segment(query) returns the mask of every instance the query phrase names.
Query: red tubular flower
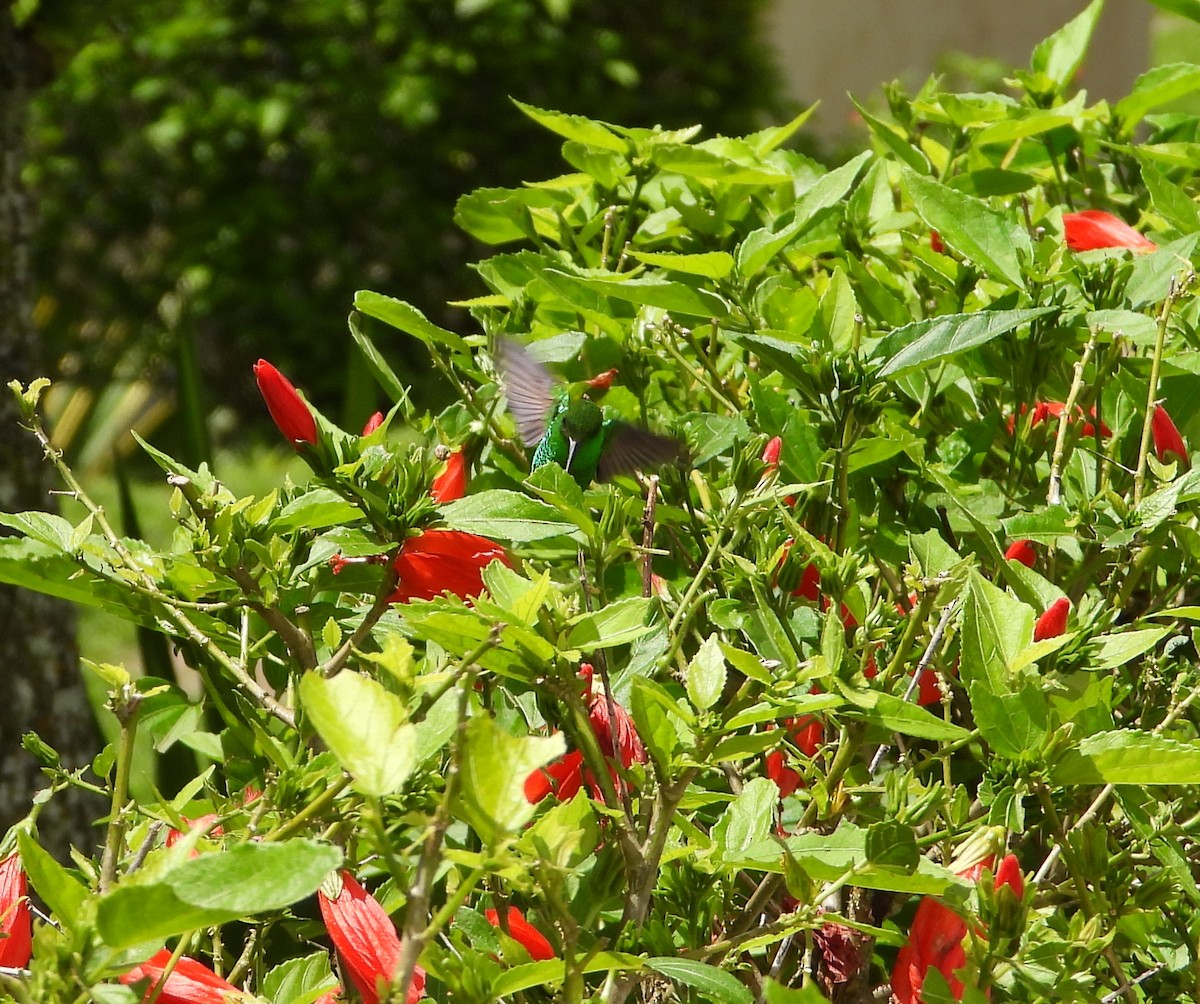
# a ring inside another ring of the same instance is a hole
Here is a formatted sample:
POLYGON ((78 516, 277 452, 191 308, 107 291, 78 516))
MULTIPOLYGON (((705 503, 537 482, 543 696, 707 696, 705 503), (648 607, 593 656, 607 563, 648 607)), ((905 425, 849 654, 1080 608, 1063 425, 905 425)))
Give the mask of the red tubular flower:
POLYGON ((581 751, 571 751, 550 764, 531 772, 526 779, 524 789, 527 800, 532 804, 536 804, 552 793, 560 801, 567 801, 573 798, 584 782, 583 757, 581 751))
MULTIPOLYGON (((348 871, 342 871, 340 893, 332 899, 322 890, 318 890, 318 902, 327 930, 348 975, 366 1004, 379 1004, 380 996, 378 986, 394 978, 400 961, 401 942, 389 917, 380 905, 355 879, 348 871)), ((415 1004, 425 996, 425 970, 416 966, 406 997, 406 1004, 415 1004)))
POLYGON ((1019 863, 1014 854, 1008 854, 1002 860, 995 873, 995 888, 999 889, 1003 886, 1010 886, 1015 891, 1017 898, 1024 897, 1024 880, 1019 863))
POLYGON ((587 696, 589 720, 602 752, 606 757, 618 759, 622 767, 628 769, 633 762, 647 763, 647 755, 631 717, 625 708, 602 692, 592 693, 592 679, 593 669, 590 664, 582 663, 579 675, 587 681, 587 696))
POLYGON ((1030 568, 1034 566, 1037 556, 1035 546, 1031 540, 1019 540, 1009 546, 1004 555, 1006 560, 1015 560, 1030 568))
POLYGON ((460 449, 451 452, 446 461, 445 469, 433 481, 429 494, 437 503, 446 503, 462 498, 465 493, 467 480, 467 464, 464 452, 460 449))
POLYGON ((945 246, 940 234, 937 230, 931 230, 929 237, 930 248, 936 253, 941 254, 945 252, 945 246))
POLYGON ((1052 603, 1038 619, 1035 625, 1033 640, 1036 642, 1060 636, 1065 632, 1070 608, 1070 602, 1066 597, 1061 597, 1052 603))
POLYGON ((0 863, 0 967, 24 968, 31 958, 32 923, 27 894, 27 879, 18 855, 14 853, 0 863))
POLYGON ((405 540, 393 563, 399 577, 397 588, 388 601, 393 603, 408 602, 414 599, 431 599, 448 592, 465 599, 477 596, 484 590, 482 571, 495 559, 511 567, 510 561, 502 547, 491 540, 468 532, 443 529, 429 529, 405 540))
MULTIPOLYGON (((534 961, 546 961, 556 957, 554 950, 546 938, 532 925, 527 922, 523 914, 514 906, 510 906, 507 915, 508 934, 523 946, 534 961)), ((498 911, 489 908, 484 914, 494 927, 500 927, 498 911)))
MULTIPOLYGON (((194 819, 183 817, 183 821, 187 825, 189 830, 205 830, 221 817, 214 813, 208 813, 194 819)), ((184 837, 184 832, 171 827, 167 833, 165 840, 166 847, 171 847, 184 837)), ((209 831, 209 836, 219 836, 224 832, 219 825, 209 831)), ((199 857, 199 852, 193 849, 190 856, 199 857)))
MULTIPOLYGON (((1065 402, 1051 401, 1035 403, 1030 422, 1031 430, 1043 421, 1056 420, 1062 415, 1065 408, 1065 402)), ((1086 438, 1095 436, 1097 425, 1085 418, 1082 408, 1076 407, 1075 421, 1082 421, 1081 435, 1086 438)), ((1017 413, 1008 416, 1006 424, 1010 435, 1014 433, 1018 414, 1023 416, 1029 413, 1029 404, 1022 403, 1017 413)), ((1101 437, 1108 437, 1112 435, 1112 431, 1103 420, 1098 420, 1101 437)), ((1096 409, 1093 405, 1089 412, 1090 419, 1097 420, 1096 409)))
POLYGON ((614 368, 606 371, 585 381, 586 385, 593 390, 603 393, 610 389, 619 371, 614 368))
POLYGON ((364 437, 368 436, 382 426, 384 419, 382 412, 376 411, 368 420, 365 424, 361 435, 364 437))
POLYGON ((318 438, 316 421, 308 405, 301 399, 292 383, 268 361, 260 359, 253 368, 256 381, 272 418, 283 435, 298 449, 300 443, 317 444, 318 438))
POLYGON ((764 449, 761 458, 763 462, 769 470, 777 470, 779 466, 782 446, 782 440, 780 436, 776 436, 769 440, 764 449))
MULTIPOLYGON (((966 921, 934 898, 925 896, 919 904, 910 929, 908 943, 899 951, 892 975, 893 1000, 902 1004, 922 1004, 921 991, 926 974, 930 968, 939 969, 956 1000, 962 1000, 965 985, 953 975, 967 963, 962 943, 968 929, 966 921)), ((996 885, 1011 884, 1021 894, 1023 883, 1015 857, 1009 854, 1000 868, 1004 878, 997 877, 996 885)), ((989 855, 958 871, 959 876, 974 882, 994 861, 994 855, 989 855)))
POLYGON ((1138 252, 1149 252, 1157 249, 1157 245, 1113 214, 1099 210, 1086 210, 1080 212, 1063 214, 1062 220, 1065 239, 1069 248, 1075 252, 1105 248, 1128 248, 1138 252))
MULTIPOLYGON (((220 977, 202 963, 185 956, 180 958, 164 982, 157 999, 160 1004, 235 1004, 242 1001, 249 1003, 255 999, 220 977)), ((148 960, 120 977, 120 982, 127 985, 149 979, 149 985, 142 1000, 149 1000, 162 978, 162 974, 173 953, 165 947, 148 960)))
POLYGON ((1175 454, 1185 465, 1190 460, 1186 445, 1175 424, 1165 409, 1160 405, 1156 405, 1152 417, 1152 434, 1156 454, 1160 462, 1167 463, 1169 454, 1175 454))

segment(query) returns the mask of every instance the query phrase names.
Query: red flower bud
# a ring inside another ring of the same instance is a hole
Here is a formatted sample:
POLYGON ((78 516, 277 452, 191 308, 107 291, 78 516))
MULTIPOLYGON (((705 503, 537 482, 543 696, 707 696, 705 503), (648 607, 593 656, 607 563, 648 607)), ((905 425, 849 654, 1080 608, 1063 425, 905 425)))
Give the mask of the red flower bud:
POLYGON ((1019 899, 1024 893, 1024 880, 1019 863, 1014 854, 1008 854, 1002 860, 995 874, 995 888, 998 889, 1003 886, 1011 886, 1019 899))
POLYGON ((1083 251, 1104 248, 1124 247, 1139 252, 1149 252, 1157 249, 1157 245, 1114 215, 1100 210, 1086 210, 1080 212, 1063 214, 1062 220, 1065 240, 1069 248, 1074 251, 1083 251))
POLYGON ((1034 543, 1029 540, 1019 540, 1010 545, 1004 554, 1005 560, 1015 560, 1031 568, 1035 565, 1037 555, 1034 543))
MULTIPOLYGON (((341 873, 341 889, 337 896, 330 898, 323 889, 318 891, 318 900, 322 916, 331 939, 342 960, 344 968, 366 1004, 379 1004, 379 984, 386 984, 396 976, 401 954, 401 941, 389 917, 377 900, 360 885, 347 870, 341 873)), ((414 1004, 425 996, 425 971, 417 965, 406 998, 406 1004, 414 1004)))
POLYGON ((318 440, 316 421, 308 405, 301 399, 292 383, 268 361, 260 359, 252 368, 260 391, 267 405, 269 413, 282 434, 298 449, 301 443, 317 444, 318 440))
POLYGON ((1038 619, 1035 626, 1033 638, 1035 642, 1060 636, 1065 632, 1070 608, 1070 601, 1064 597, 1060 597, 1052 603, 1038 619))
POLYGON ((462 498, 465 493, 467 480, 467 463, 463 450, 459 449, 450 453, 446 460, 444 471, 434 479, 430 489, 430 496, 439 503, 446 503, 462 498))
MULTIPOLYGON (((510 906, 507 915, 508 934, 523 946, 534 961, 545 961, 555 958, 555 952, 545 937, 532 925, 527 922, 521 911, 514 906, 510 906)), ((484 914, 494 927, 500 927, 498 911, 489 908, 484 914)))
POLYGON ((364 437, 368 436, 382 426, 384 419, 382 412, 376 411, 367 421, 364 427, 361 435, 364 437))
POLYGON ((1185 465, 1190 461, 1186 444, 1166 409, 1157 404, 1152 415, 1152 434, 1156 454, 1160 462, 1167 463, 1170 454, 1175 454, 1185 465))
POLYGON ((944 253, 945 249, 944 243, 937 230, 931 230, 929 237, 930 248, 935 252, 940 254, 944 253))
POLYGON ((777 470, 779 465, 782 446, 782 440, 780 436, 775 436, 769 440, 764 449, 761 458, 763 462, 769 470, 777 470))
POLYGON ((618 374, 618 370, 614 368, 585 381, 587 386, 592 389, 597 391, 604 392, 610 389, 615 378, 618 374))
POLYGON ((0 863, 0 967, 24 968, 31 958, 32 923, 27 893, 27 879, 18 855, 14 853, 0 863))
POLYGON ((164 948, 148 960, 120 977, 120 982, 127 985, 149 979, 149 986, 142 999, 148 1001, 161 980, 164 984, 156 999, 160 1004, 235 1004, 240 1001, 253 1002, 253 998, 214 973, 208 966, 183 955, 163 982, 162 975, 173 952, 164 948))

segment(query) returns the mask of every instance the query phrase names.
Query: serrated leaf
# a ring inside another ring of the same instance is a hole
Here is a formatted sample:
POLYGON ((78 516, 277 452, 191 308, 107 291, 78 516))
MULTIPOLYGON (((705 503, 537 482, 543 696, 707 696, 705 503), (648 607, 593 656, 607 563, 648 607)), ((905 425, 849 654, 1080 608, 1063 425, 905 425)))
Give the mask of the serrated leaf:
POLYGON ((91 897, 91 890, 61 865, 25 830, 17 831, 17 839, 22 865, 34 889, 49 909, 54 918, 68 930, 73 930, 80 919, 79 912, 85 901, 91 897))
POLYGON ((1067 751, 1050 769, 1051 782, 1057 784, 1073 784, 1188 785, 1200 782, 1200 743, 1188 743, 1133 730, 1119 730, 1102 733, 1084 738, 1076 749, 1067 751))
POLYGON ((902 174, 915 210, 929 228, 937 231, 945 244, 955 249, 968 259, 1018 288, 1023 288, 1025 281, 1021 263, 1022 255, 1027 259, 1033 255, 1031 241, 1025 230, 1009 217, 991 209, 982 202, 905 168, 902 174))
POLYGON ((360 290, 355 294, 354 303, 355 309, 416 337, 431 348, 436 346, 463 354, 469 354, 466 342, 458 335, 434 324, 417 308, 404 301, 368 290, 360 290))
POLYGON ((528 542, 577 533, 575 522, 554 507, 524 494, 504 489, 491 489, 466 496, 443 506, 441 510, 444 521, 450 528, 469 532, 485 537, 518 542, 528 542))
POLYGON ((407 723, 407 713, 399 699, 376 681, 353 671, 345 670, 329 680, 310 670, 302 679, 299 688, 302 707, 318 733, 342 766, 352 775, 356 789, 368 795, 383 796, 399 791, 417 764, 414 727, 407 723))
POLYGON ((609 604, 594 612, 580 615, 572 620, 566 643, 567 649, 576 649, 585 653, 630 642, 654 629, 647 623, 652 607, 652 600, 640 597, 629 597, 609 604))
POLYGON ((720 697, 725 685, 726 677, 726 665, 718 636, 714 633, 704 641, 689 663, 686 677, 688 697, 694 707, 702 712, 713 706, 720 697))
POLYGON ((515 99, 510 99, 527 116, 550 131, 566 139, 618 153, 626 153, 629 149, 629 143, 611 130, 604 123, 576 115, 538 108, 515 99))
POLYGON ((648 252, 632 250, 628 254, 633 258, 646 264, 669 270, 716 280, 722 279, 732 271, 734 264, 732 256, 728 252, 718 251, 688 254, 664 252, 648 252))
POLYGON ((748 989, 731 974, 706 963, 675 957, 656 957, 645 960, 646 967, 695 990, 704 998, 717 1004, 753 1004, 754 998, 748 989))

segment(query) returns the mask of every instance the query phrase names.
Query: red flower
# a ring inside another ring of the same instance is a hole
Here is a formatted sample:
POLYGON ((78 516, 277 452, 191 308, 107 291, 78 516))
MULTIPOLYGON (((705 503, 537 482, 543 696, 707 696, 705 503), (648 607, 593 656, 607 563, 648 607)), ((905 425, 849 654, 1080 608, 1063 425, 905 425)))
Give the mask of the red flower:
MULTIPOLYGON (((1035 404, 1030 423, 1031 430, 1043 421, 1060 418, 1065 407, 1065 402, 1049 401, 1035 404)), ((1086 438, 1095 436, 1096 424, 1083 418, 1083 409, 1077 405, 1075 421, 1083 420, 1081 435, 1086 438)), ((1007 428, 1010 435, 1015 432, 1016 414, 1010 414, 1007 420, 1007 428)), ((1110 437, 1113 431, 1101 420, 1099 424, 1101 437, 1110 437)), ((1029 413, 1029 404, 1022 403, 1019 410, 1021 416, 1029 413)), ((1096 420, 1096 409, 1093 405, 1089 412, 1091 418, 1096 420)))
POLYGON ((32 923, 27 894, 27 879, 18 855, 14 853, 0 863, 0 967, 24 968, 31 958, 32 923))
MULTIPOLYGON (((929 968, 937 968, 945 979, 956 1000, 962 1000, 964 984, 953 975, 967 962, 962 942, 967 932, 967 923, 953 911, 931 897, 924 897, 918 906, 910 931, 908 942, 899 952, 892 974, 893 999, 901 1004, 922 1004, 921 989, 929 968)), ((1018 897, 1023 896, 1023 877, 1015 857, 1010 854, 1005 857, 996 873, 995 889, 1007 885, 1012 886, 1018 897)), ((990 866, 995 856, 989 856, 960 871, 958 875, 976 882, 984 869, 990 866)))
POLYGON ((524 789, 527 800, 532 804, 536 804, 549 795, 553 793, 559 801, 567 801, 573 798, 584 782, 583 754, 576 750, 568 753, 546 766, 530 773, 526 780, 524 789))
POLYGON ((376 411, 367 421, 362 431, 362 437, 368 436, 382 426, 384 419, 382 412, 376 411))
POLYGON ((942 254, 945 250, 944 243, 940 236, 940 233, 936 230, 931 230, 929 237, 930 248, 936 253, 942 254))
POLYGON ((768 441, 763 451, 761 459, 770 471, 778 470, 782 445, 782 440, 780 436, 776 436, 768 441))
POLYGON ((1031 540, 1019 540, 1010 545, 1003 556, 1008 560, 1015 560, 1031 568, 1035 565, 1037 555, 1035 546, 1031 540))
POLYGON ((593 670, 591 664, 583 663, 580 667, 580 676, 587 680, 587 698, 590 724, 602 751, 606 757, 618 759, 622 767, 628 769, 633 762, 644 763, 648 760, 646 753, 631 717, 626 709, 603 693, 593 693, 591 687, 593 670))
POLYGON ((586 385, 593 390, 603 393, 610 389, 613 382, 619 371, 613 368, 585 381, 586 385))
POLYGON ((1065 213, 1062 218, 1065 240, 1070 249, 1076 251, 1121 247, 1143 252, 1157 250, 1157 245, 1113 214, 1099 210, 1087 210, 1075 213, 1065 213))
POLYGON ((270 415, 281 432, 298 450, 301 443, 317 444, 318 440, 316 421, 308 405, 301 399, 292 383, 268 361, 260 359, 253 368, 258 387, 267 405, 270 415))
POLYGON ((1156 404, 1152 417, 1152 432, 1155 451, 1160 462, 1167 463, 1169 454, 1174 453, 1185 465, 1190 460, 1185 442, 1165 408, 1156 404))
POLYGON ((1035 642, 1060 636, 1065 632, 1070 608, 1070 602, 1066 597, 1061 597, 1052 603, 1038 619, 1035 625, 1033 638, 1035 642))
POLYGON ((485 589, 481 573, 495 559, 511 567, 509 559, 501 546, 486 538, 464 531, 441 529, 429 529, 405 540, 393 563, 399 577, 398 587, 389 599, 391 603, 408 602, 414 599, 431 599, 448 592, 465 599, 477 596, 485 589))
MULTIPOLYGON (((187 817, 182 817, 189 830, 205 830, 221 817, 215 813, 208 813, 194 819, 187 817)), ((183 832, 172 827, 167 833, 165 840, 166 847, 171 847, 185 836, 183 832)), ((210 836, 219 836, 224 832, 219 825, 209 831, 210 836)), ((199 857, 199 852, 193 849, 190 856, 199 857)))
MULTIPOLYGON (((168 975, 157 998, 159 1004, 233 1004, 240 1001, 251 1002, 255 999, 215 974, 208 966, 183 955, 168 975)), ((142 999, 148 1001, 161 980, 172 952, 164 948, 148 960, 120 977, 120 982, 127 985, 149 979, 149 985, 142 999)))
POLYGON ((467 467, 466 458, 461 449, 451 452, 446 460, 445 470, 433 480, 429 494, 437 503, 446 503, 462 498, 465 493, 467 480, 467 467))
MULTIPOLYGON (((554 949, 540 931, 527 922, 523 914, 514 906, 510 906, 507 915, 508 934, 525 948, 532 959, 536 961, 545 961, 555 958, 554 949)), ((494 927, 500 927, 498 911, 489 908, 484 914, 494 927)))
MULTIPOLYGON (((318 890, 318 901, 326 927, 348 975, 366 1004, 380 1004, 379 985, 395 978, 401 954, 401 942, 389 917, 380 905, 355 879, 347 870, 341 873, 341 890, 335 898, 329 898, 323 890, 318 890)), ((425 971, 417 965, 406 998, 406 1004, 415 1004, 425 996, 425 971)))

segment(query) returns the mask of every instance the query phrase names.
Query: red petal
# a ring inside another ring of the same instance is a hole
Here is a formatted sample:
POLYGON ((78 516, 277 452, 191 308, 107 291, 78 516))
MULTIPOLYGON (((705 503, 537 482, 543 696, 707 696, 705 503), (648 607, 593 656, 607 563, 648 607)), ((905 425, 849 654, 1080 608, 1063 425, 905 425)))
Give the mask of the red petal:
POLYGON ((432 599, 447 591, 464 599, 478 596, 484 589, 481 572, 494 560, 511 565, 506 553, 501 546, 486 538, 462 531, 432 529, 406 539, 393 562, 399 576, 398 586, 390 602, 408 602, 413 599, 432 599))
POLYGON ((467 481, 467 463, 463 450, 459 449, 451 453, 447 459, 444 471, 435 478, 430 489, 430 496, 439 503, 446 503, 462 498, 465 493, 467 481))
MULTIPOLYGON (((510 935, 523 946, 534 961, 544 961, 555 958, 555 953, 549 942, 533 925, 529 924, 519 909, 510 905, 507 916, 507 922, 510 935)), ((500 927, 498 912, 493 909, 487 909, 484 914, 493 926, 500 927)))
POLYGON ((1069 248, 1075 251, 1082 251, 1104 248, 1123 247, 1142 252, 1155 250, 1157 245, 1113 214, 1099 210, 1087 210, 1080 212, 1063 214, 1062 219, 1065 239, 1069 248))
POLYGON ((256 381, 272 418, 283 435, 295 446, 301 443, 317 444, 318 440, 316 421, 309 407, 300 397, 291 382, 268 361, 260 359, 253 368, 256 381))
MULTIPOLYGON (((157 999, 160 1004, 230 1004, 234 1001, 251 1000, 236 987, 217 975, 208 967, 194 959, 185 956, 180 958, 164 982, 162 990, 157 999)), ((127 985, 149 978, 150 984, 142 1000, 150 999, 173 952, 164 948, 148 960, 120 977, 120 982, 127 985)))
POLYGON ((1014 854, 1008 854, 1002 860, 995 874, 995 889, 1007 885, 1014 889, 1018 898, 1024 895, 1024 879, 1019 863, 1014 854))
POLYGON ((1036 562, 1037 555, 1035 546, 1031 540, 1019 540, 1010 545, 1004 554, 1005 560, 1015 560, 1031 568, 1036 562))
POLYGON ((1188 450, 1181 434, 1165 408, 1160 405, 1155 407, 1152 417, 1152 434, 1156 454, 1160 462, 1167 463, 1169 454, 1174 454, 1186 464, 1189 460, 1188 450))
POLYGON ((1035 642, 1060 636, 1065 632, 1070 608, 1070 601, 1063 596, 1053 602, 1038 619, 1035 625, 1033 638, 1035 642))
POLYGON ((27 879, 18 855, 14 854, 0 862, 0 936, 0 966, 23 969, 29 962, 31 955, 32 922, 27 895, 27 879))
POLYGON ((361 435, 364 437, 368 436, 382 426, 384 419, 382 412, 376 411, 368 420, 364 426, 361 435))
POLYGON ((779 466, 782 443, 781 437, 776 436, 769 440, 764 449, 762 455, 762 460, 769 470, 776 470, 779 466))

